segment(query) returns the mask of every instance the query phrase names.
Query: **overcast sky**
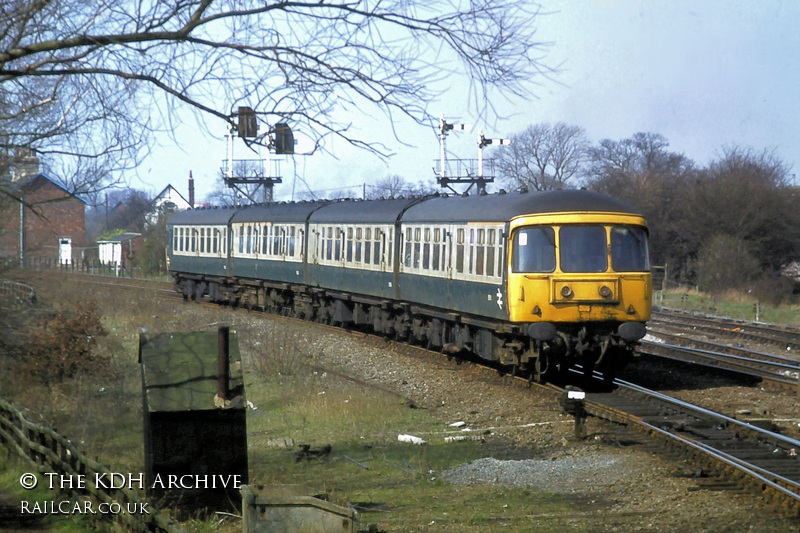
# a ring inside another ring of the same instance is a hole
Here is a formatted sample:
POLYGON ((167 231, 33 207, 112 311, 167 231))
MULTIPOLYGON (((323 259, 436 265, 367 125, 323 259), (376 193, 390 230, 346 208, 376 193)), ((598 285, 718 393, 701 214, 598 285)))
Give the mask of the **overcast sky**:
MULTIPOLYGON (((658 133, 668 138, 672 149, 704 165, 720 154, 723 147, 734 145, 774 151, 796 174, 800 171, 800 0, 574 0, 558 2, 541 1, 543 14, 533 20, 539 40, 550 43, 544 62, 561 68, 551 79, 536 79, 535 100, 495 99, 503 119, 489 122, 473 117, 463 104, 466 80, 455 80, 445 99, 429 104, 430 113, 475 124, 488 137, 507 137, 533 123, 561 121, 583 127, 593 143, 605 138, 619 140, 640 131, 658 133)), ((291 200, 293 182, 297 192, 303 190, 302 180, 317 191, 348 187, 360 194, 362 183, 372 183, 390 174, 399 174, 412 183, 422 180, 434 184, 433 161, 439 157, 436 128, 400 123, 394 127, 404 143, 394 140, 388 119, 377 113, 371 117, 350 117, 367 140, 381 139, 395 155, 385 162, 341 143, 329 145, 339 160, 323 155, 291 157, 282 164, 283 183, 275 188, 275 200, 291 200)), ((179 129, 180 147, 167 138, 139 170, 140 180, 131 185, 157 193, 170 183, 186 196, 188 173, 192 170, 200 200, 214 188, 227 148, 222 123, 218 137, 203 136, 193 124, 179 129)), ((455 157, 477 158, 476 133, 451 133, 447 146, 455 157)), ((238 142, 235 157, 250 157, 238 142)))

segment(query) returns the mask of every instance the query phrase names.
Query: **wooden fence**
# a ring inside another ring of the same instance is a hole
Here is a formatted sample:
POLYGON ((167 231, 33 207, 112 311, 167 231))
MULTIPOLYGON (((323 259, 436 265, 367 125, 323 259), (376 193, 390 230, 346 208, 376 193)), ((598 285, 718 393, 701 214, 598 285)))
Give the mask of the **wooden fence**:
POLYGON ((116 528, 135 533, 181 533, 181 530, 159 515, 155 509, 150 509, 138 494, 126 487, 116 489, 103 487, 113 483, 95 483, 96 475, 100 475, 102 480, 112 480, 112 472, 103 465, 86 457, 69 441, 52 430, 27 421, 20 411, 6 400, 0 398, 0 444, 22 457, 41 473, 52 473, 58 476, 73 476, 76 481, 80 475, 85 480, 84 488, 73 488, 67 492, 71 496, 90 497, 94 502, 93 509, 98 509, 100 505, 106 504, 106 508, 114 509, 118 505, 122 512, 114 514, 106 513, 88 514, 91 519, 102 522, 107 527, 109 521, 115 521, 116 528), (139 513, 126 512, 131 509, 146 509, 150 512, 139 513))
POLYGON ((72 260, 68 262, 60 262, 56 259, 41 257, 34 257, 27 259, 21 266, 18 260, 5 260, 0 263, 0 271, 16 269, 42 271, 76 272, 121 277, 141 277, 143 273, 142 267, 136 266, 131 269, 130 262, 116 263, 101 263, 96 260, 72 260))
POLYGON ((29 305, 35 303, 36 299, 35 288, 25 283, 8 280, 0 280, 0 306, 9 307, 14 307, 21 304, 25 304, 29 305))

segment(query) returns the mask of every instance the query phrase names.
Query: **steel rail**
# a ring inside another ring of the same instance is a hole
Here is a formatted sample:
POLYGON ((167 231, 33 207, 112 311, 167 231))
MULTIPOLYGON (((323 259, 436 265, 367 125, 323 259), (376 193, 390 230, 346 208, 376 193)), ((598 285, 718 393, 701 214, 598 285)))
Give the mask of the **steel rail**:
POLYGON ((800 384, 800 363, 796 362, 790 363, 769 361, 697 348, 660 342, 646 341, 641 341, 638 351, 642 354, 694 363, 713 368, 720 368, 761 378, 768 385, 783 390, 797 391, 800 384))

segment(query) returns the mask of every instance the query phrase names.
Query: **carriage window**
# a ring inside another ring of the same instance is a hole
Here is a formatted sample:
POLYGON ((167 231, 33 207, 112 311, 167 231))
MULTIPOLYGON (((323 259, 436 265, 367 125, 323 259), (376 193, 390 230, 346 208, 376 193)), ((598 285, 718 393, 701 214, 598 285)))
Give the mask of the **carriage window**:
POLYGON ((201 253, 205 253, 205 228, 201 228, 200 231, 200 251, 201 253))
POLYGON ((650 271, 648 248, 646 231, 642 228, 636 227, 617 226, 612 228, 611 233, 611 245, 612 267, 616 272, 650 271))
POLYGON ((484 252, 485 238, 485 229, 477 229, 477 243, 475 261, 475 273, 478 275, 484 275, 484 264, 485 256, 484 252))
POLYGON ((381 233, 379 229, 375 227, 374 236, 375 240, 373 254, 373 264, 377 265, 380 264, 381 246, 381 233))
POLYGON ((291 258, 295 256, 295 247, 296 231, 296 227, 292 226, 289 229, 289 237, 288 254, 291 258))
POLYGON ((333 256, 333 227, 327 227, 327 233, 323 227, 323 233, 326 238, 324 239, 326 248, 325 253, 325 257, 329 262, 333 256))
POLYGON ((272 226, 272 254, 278 257, 281 253, 280 230, 278 227, 272 226))
POLYGON ((412 263, 412 243, 411 245, 412 237, 412 229, 407 227, 404 241, 402 253, 403 254, 405 267, 410 267, 412 263))
POLYGON ((457 273, 463 273, 464 269, 464 229, 458 229, 457 232, 456 259, 456 269, 457 273))
POLYGON ((420 227, 415 229, 414 249, 413 254, 414 252, 413 264, 414 268, 420 268, 420 249, 421 231, 420 227))
POLYGON ((553 228, 545 226, 522 228, 516 232, 513 239, 512 272, 553 272, 555 268, 555 241, 553 228))
POLYGON ((559 247, 560 267, 562 272, 606 272, 608 265, 606 235, 605 227, 601 226, 562 226, 559 231, 559 247))
POLYGON ((212 253, 217 254, 219 249, 219 230, 214 228, 213 232, 212 249, 212 253))
POLYGON ((496 230, 492 229, 487 230, 488 236, 488 245, 486 249, 486 274, 489 276, 495 276, 495 270, 496 272, 495 263, 495 231, 496 230))
POLYGON ((426 270, 429 268, 430 262, 431 232, 430 228, 425 228, 424 233, 423 249, 422 258, 422 268, 426 270))
POLYGON ((439 270, 440 249, 441 245, 440 246, 441 231, 439 228, 435 228, 433 233, 432 256, 432 261, 431 266, 432 270, 437 271, 439 270))

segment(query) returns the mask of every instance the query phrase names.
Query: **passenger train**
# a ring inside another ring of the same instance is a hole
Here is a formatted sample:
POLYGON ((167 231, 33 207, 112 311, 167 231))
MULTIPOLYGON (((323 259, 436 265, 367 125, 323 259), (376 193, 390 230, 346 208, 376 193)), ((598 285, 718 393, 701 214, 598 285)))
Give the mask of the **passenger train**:
POLYGON ((168 261, 177 289, 187 299, 207 298, 215 302, 260 308, 317 321, 366 329, 454 354, 470 353, 536 379, 565 373, 572 364, 580 364, 587 373, 597 368, 608 381, 628 362, 651 314, 651 279, 648 254, 648 229, 643 215, 626 203, 586 190, 555 191, 464 196, 435 195, 417 198, 291 202, 232 208, 193 209, 174 214, 168 221, 168 261))

